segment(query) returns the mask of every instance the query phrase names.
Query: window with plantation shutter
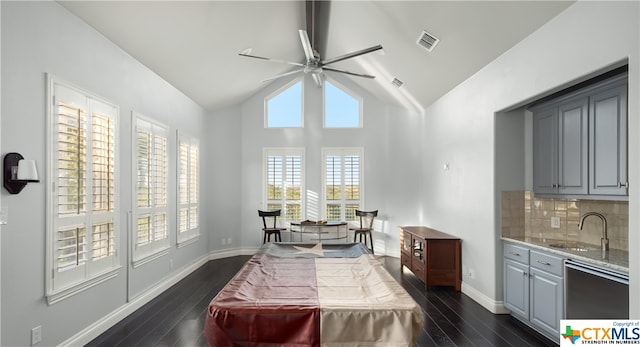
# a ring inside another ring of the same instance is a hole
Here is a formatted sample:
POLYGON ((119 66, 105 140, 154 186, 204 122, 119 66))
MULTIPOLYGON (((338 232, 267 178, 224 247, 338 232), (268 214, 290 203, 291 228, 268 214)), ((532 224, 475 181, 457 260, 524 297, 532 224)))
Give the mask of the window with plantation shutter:
POLYGON ((198 237, 199 233, 199 143, 197 139, 186 135, 182 133, 178 133, 178 217, 177 240, 179 245, 193 241, 198 237))
POLYGON ((356 220, 355 209, 361 209, 363 199, 362 195, 363 189, 362 183, 363 153, 363 148, 328 148, 322 150, 323 164, 323 199, 325 207, 324 212, 326 220, 331 221, 352 221, 356 220))
POLYGON ((264 185, 264 205, 267 211, 282 209, 281 220, 284 223, 302 220, 304 215, 303 207, 304 187, 304 149, 292 148, 268 148, 264 150, 264 158, 263 163, 265 176, 264 185))
POLYGON ((135 189, 133 217, 135 232, 133 259, 133 266, 136 267, 167 253, 169 248, 168 225, 167 217, 168 211, 167 203, 168 197, 168 140, 169 132, 168 127, 148 119, 136 112, 132 113, 135 129, 133 143, 133 156, 134 160, 133 167, 133 176, 135 189))
POLYGON ((77 87, 48 76, 48 115, 49 151, 47 163, 47 173, 51 185, 47 197, 47 266, 49 270, 46 279, 48 303, 52 304, 91 286, 116 276, 119 268, 118 247, 120 235, 118 190, 117 131, 118 107, 77 87))

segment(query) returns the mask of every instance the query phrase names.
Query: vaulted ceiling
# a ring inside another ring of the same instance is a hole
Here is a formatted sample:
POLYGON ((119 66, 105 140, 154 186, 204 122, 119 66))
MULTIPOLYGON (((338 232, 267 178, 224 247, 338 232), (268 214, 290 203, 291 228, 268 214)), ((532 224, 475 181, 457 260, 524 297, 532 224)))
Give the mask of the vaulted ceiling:
MULTIPOLYGON (((332 64, 336 68, 375 75, 375 79, 347 76, 361 87, 383 101, 411 109, 423 110, 440 97, 506 51, 570 5, 569 1, 318 1, 312 16, 307 16, 307 3, 300 1, 64 1, 60 3, 103 35, 205 108, 215 110, 239 103, 254 94, 267 84, 261 81, 292 70, 297 66, 238 56, 249 47, 253 55, 300 63, 306 61, 297 30, 315 28, 314 46, 323 60, 379 44, 384 47, 383 54, 375 52, 332 64), (431 53, 416 43, 423 30, 438 38, 439 42, 431 53), (390 83, 395 77, 405 83, 399 88, 390 83)), ((327 76, 337 73, 326 71, 327 76)))

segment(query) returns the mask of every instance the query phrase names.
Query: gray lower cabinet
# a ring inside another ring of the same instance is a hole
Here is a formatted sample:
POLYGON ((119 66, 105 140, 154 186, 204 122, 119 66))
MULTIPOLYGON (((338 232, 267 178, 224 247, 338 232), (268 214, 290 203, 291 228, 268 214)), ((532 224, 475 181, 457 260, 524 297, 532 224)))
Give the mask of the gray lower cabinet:
POLYGON ((564 315, 564 292, 563 259, 559 257, 536 250, 532 250, 523 246, 504 243, 504 305, 511 310, 512 315, 554 341, 559 342, 560 322, 564 315))
POLYGON ((602 196, 628 196, 627 157, 627 74, 616 76, 541 104, 532 107, 533 117, 533 191, 537 194, 549 195, 582 196, 587 195, 602 196))

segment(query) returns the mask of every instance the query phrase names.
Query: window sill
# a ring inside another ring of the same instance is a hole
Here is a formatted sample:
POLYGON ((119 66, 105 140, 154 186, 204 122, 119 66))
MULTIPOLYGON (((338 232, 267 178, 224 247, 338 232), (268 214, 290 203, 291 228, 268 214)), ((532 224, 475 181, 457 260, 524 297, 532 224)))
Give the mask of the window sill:
POLYGON ((77 284, 68 287, 63 289, 47 293, 46 297, 48 305, 52 305, 68 298, 83 291, 95 286, 108 280, 114 278, 118 275, 121 265, 109 270, 77 284))

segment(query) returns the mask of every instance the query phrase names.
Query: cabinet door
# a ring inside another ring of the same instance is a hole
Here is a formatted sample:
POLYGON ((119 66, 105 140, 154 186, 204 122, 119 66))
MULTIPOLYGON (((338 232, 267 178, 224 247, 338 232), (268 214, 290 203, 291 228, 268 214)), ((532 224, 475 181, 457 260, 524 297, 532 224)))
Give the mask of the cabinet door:
POLYGON ((580 97, 576 99, 571 99, 561 103, 558 108, 558 178, 557 187, 560 194, 588 194, 588 97, 580 97))
POLYGON ((557 193, 557 105, 553 105, 548 107, 536 110, 533 115, 533 189, 535 193, 546 194, 552 194, 557 193))
POLYGON ((526 319, 529 317, 529 287, 528 266, 505 258, 504 263, 504 296, 505 306, 514 313, 526 319))
POLYGON ((410 256, 412 252, 412 238, 411 234, 403 230, 402 230, 400 234, 401 240, 400 238, 401 248, 401 252, 410 256))
POLYGON ((590 174, 590 194, 615 195, 628 195, 627 172, 627 89, 626 84, 611 87, 594 95, 590 99, 590 119, 591 127, 590 136, 592 140, 590 146, 590 160, 592 164, 590 174))
POLYGON ((425 240, 415 236, 416 235, 412 235, 412 242, 413 248, 412 255, 411 268, 413 273, 421 280, 426 283, 426 258, 425 256, 427 251, 426 246, 425 240))
POLYGON ((412 241, 411 234, 401 229, 400 234, 401 260, 401 268, 403 264, 409 269, 411 269, 412 256, 412 241))
POLYGON ((531 304, 530 320, 532 323, 558 337, 560 321, 563 317, 564 304, 563 295, 563 280, 562 278, 537 269, 531 268, 531 280, 530 284, 531 298, 530 306, 531 304))

